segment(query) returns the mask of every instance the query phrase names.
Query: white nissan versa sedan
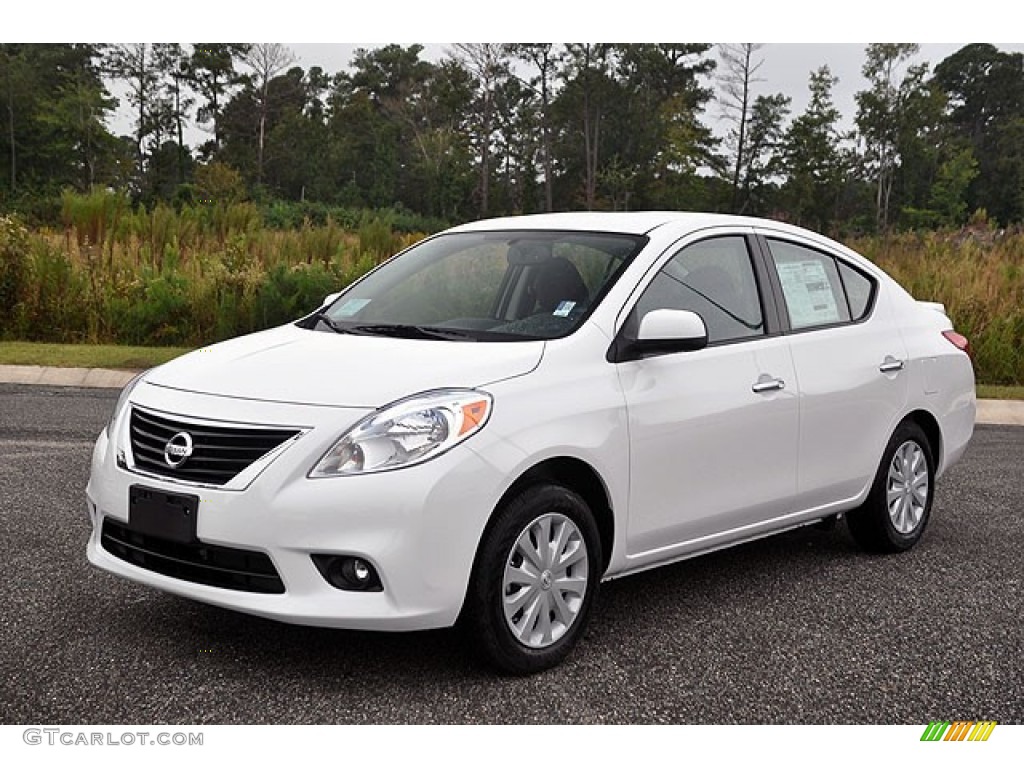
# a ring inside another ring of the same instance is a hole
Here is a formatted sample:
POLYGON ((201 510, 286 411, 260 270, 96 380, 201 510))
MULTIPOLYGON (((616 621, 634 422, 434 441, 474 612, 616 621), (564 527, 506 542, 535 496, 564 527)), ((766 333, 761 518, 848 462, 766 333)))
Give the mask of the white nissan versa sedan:
POLYGON ((409 247, 296 323, 204 348, 150 371, 128 384, 95 447, 86 498, 93 527, 87 557, 104 570, 178 595, 290 623, 377 630, 410 630, 449 626, 462 616, 485 656, 502 670, 525 674, 563 660, 582 634, 600 582, 843 514, 856 541, 874 551, 897 552, 914 546, 928 523, 937 478, 961 456, 972 434, 975 412, 973 372, 965 339, 955 332, 941 305, 916 301, 876 266, 832 240, 771 221, 703 214, 650 212, 536 215, 478 222, 454 228, 409 247))

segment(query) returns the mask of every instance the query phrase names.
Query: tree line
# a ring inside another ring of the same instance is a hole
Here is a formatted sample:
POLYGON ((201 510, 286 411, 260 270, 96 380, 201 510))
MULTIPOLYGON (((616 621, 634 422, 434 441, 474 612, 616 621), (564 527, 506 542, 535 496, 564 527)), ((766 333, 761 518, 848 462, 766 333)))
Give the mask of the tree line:
POLYGON ((883 43, 866 46, 854 120, 846 122, 832 99, 837 79, 825 65, 809 73, 807 107, 794 115, 791 94, 759 94, 759 71, 771 49, 759 44, 652 43, 645 44, 571 43, 455 44, 437 61, 426 60, 420 45, 357 49, 347 70, 336 73, 296 66, 294 54, 282 44, 215 43, 141 44, 0 44, 0 208, 38 218, 56 217, 61 191, 109 188, 125 192, 142 205, 299 201, 351 208, 392 208, 451 222, 487 216, 560 210, 697 209, 776 217, 835 234, 962 226, 977 210, 1004 227, 1024 220, 1024 56, 986 44, 969 44, 933 66, 921 60, 917 44, 883 43), (118 136, 111 131, 115 84, 133 113, 131 134, 118 136), (194 147, 185 138, 198 126, 206 139, 194 147), (711 130, 716 118, 726 130, 711 130))

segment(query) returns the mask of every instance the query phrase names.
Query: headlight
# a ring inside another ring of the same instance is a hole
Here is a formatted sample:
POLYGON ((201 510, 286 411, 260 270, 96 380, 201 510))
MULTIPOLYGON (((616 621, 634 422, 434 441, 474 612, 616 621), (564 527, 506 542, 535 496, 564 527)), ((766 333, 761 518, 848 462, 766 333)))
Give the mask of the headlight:
POLYGON ((131 393, 142 378, 149 371, 144 371, 133 378, 123 387, 117 401, 114 409, 108 421, 106 428, 107 436, 112 439, 114 434, 114 428, 123 409, 126 404, 131 393))
POLYGON ((342 436, 312 470, 310 477, 326 477, 377 472, 418 464, 440 455, 480 430, 488 419, 492 404, 491 395, 475 390, 441 390, 421 394, 389 405, 364 419, 342 436))

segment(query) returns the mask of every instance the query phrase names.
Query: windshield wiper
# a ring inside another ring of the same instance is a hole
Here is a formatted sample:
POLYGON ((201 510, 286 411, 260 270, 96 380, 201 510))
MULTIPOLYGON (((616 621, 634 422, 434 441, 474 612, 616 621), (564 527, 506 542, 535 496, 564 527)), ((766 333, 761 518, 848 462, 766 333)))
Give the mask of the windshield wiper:
POLYGON ((476 337, 468 333, 457 330, 406 324, 373 324, 369 325, 355 325, 348 332, 403 338, 452 340, 463 341, 477 341, 476 337))
POLYGON ((323 323, 336 333, 341 334, 348 334, 352 332, 337 323, 323 311, 318 311, 311 316, 312 319, 317 320, 323 323))

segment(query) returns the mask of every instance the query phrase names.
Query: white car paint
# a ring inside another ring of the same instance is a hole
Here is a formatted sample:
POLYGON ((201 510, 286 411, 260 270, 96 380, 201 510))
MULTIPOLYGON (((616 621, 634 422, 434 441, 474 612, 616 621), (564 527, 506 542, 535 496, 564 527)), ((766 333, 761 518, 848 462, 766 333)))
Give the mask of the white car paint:
POLYGON ((236 398, 317 405, 373 408, 413 393, 447 386, 454 380, 473 387, 527 373, 536 367, 543 353, 543 342, 533 341, 511 344, 493 344, 484 356, 471 344, 448 344, 444 349, 444 362, 439 365, 437 345, 416 340, 358 336, 339 336, 308 332, 290 324, 210 346, 164 364, 145 377, 148 383, 173 389, 236 398), (402 376, 395 376, 396 361, 401 361, 402 376))
POLYGON ((551 229, 644 234, 650 239, 581 327, 567 337, 541 341, 463 343, 337 335, 286 326, 204 348, 147 373, 94 449, 87 497, 93 532, 88 545, 89 561, 112 573, 189 598, 287 622, 359 629, 404 630, 450 626, 462 608, 475 558, 488 521, 516 480, 546 459, 568 458, 587 465, 599 479, 612 516, 603 577, 609 579, 769 534, 853 508, 865 499, 884 447, 897 423, 912 412, 928 413, 942 431, 938 475, 960 457, 972 434, 975 407, 972 370, 968 357, 940 335, 953 326, 938 307, 917 302, 871 263, 835 242, 794 227, 762 220, 700 214, 650 212, 633 214, 548 214, 471 223, 450 231, 551 229), (770 234, 810 245, 847 261, 879 282, 875 309, 865 323, 780 335, 614 364, 606 356, 633 303, 663 264, 685 244, 718 234, 770 234), (170 493, 197 493, 200 497, 196 534, 201 542, 267 553, 285 584, 284 594, 259 594, 201 584, 153 572, 115 557, 100 544, 104 518, 128 524, 128 487, 139 484, 170 493), (418 392, 450 387, 483 389, 494 398, 488 421, 477 433, 434 459, 400 469, 364 475, 311 479, 310 471, 343 434, 373 410, 418 392), (301 433, 222 487, 199 487, 141 471, 131 463, 127 414, 130 406, 200 423, 295 427, 301 433), (328 584, 311 562, 313 552, 361 556, 378 568, 382 592, 341 591, 328 584), (878 368, 888 357, 905 363, 902 370, 885 373, 878 368), (778 379, 784 387, 756 392, 751 386, 778 379))

